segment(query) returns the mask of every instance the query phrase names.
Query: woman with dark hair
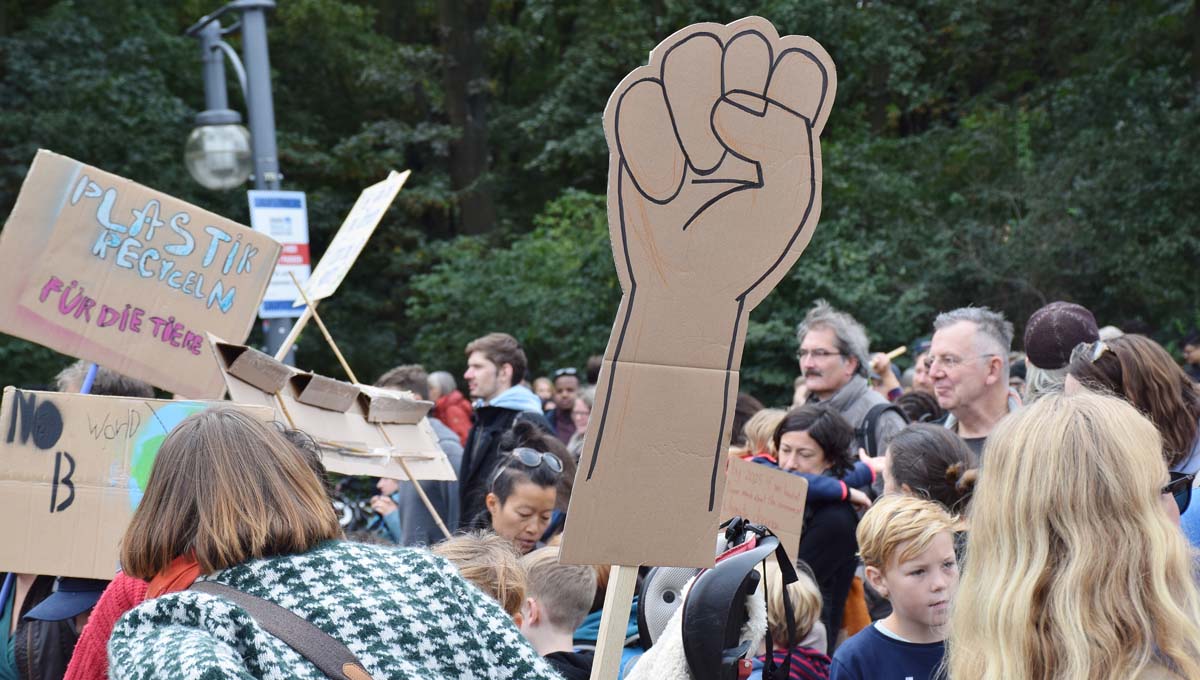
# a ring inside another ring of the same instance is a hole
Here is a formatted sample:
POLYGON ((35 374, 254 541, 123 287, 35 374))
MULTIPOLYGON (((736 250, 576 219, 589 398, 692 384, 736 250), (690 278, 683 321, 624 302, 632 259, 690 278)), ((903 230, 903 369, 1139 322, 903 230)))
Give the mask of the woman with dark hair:
MULTIPOLYGON (((825 625, 829 642, 828 652, 832 651, 842 625, 846 602, 857 565, 857 543, 855 535, 858 517, 850 502, 819 502, 805 504, 802 538, 796 552, 796 557, 809 565, 822 596, 822 621, 825 625)), ((774 437, 780 468, 789 471, 836 478, 846 475, 855 467, 850 448, 854 439, 854 428, 835 410, 824 404, 808 404, 791 410, 777 428, 774 437)))
MULTIPOLYGON (((1162 437, 1162 453, 1174 481, 1200 472, 1200 385, 1192 381, 1166 350, 1150 338, 1141 335, 1127 334, 1110 340, 1078 345, 1068 366, 1066 389, 1070 392, 1077 390, 1076 384, 1098 392, 1112 394, 1132 404, 1155 425, 1162 437)), ((1193 546, 1200 546, 1200 510, 1181 509, 1182 526, 1193 546)))
POLYGON ((531 552, 543 538, 554 517, 557 505, 558 491, 564 476, 563 449, 562 443, 533 424, 519 420, 502 438, 499 447, 500 461, 490 480, 485 501, 485 509, 470 523, 470 528, 490 530, 510 541, 520 556, 531 552))
POLYGON ((926 423, 914 423, 897 433, 889 443, 885 457, 884 476, 884 493, 901 493, 921 497, 938 502, 953 514, 961 514, 965 511, 976 481, 978 461, 975 455, 960 437, 943 427, 926 423))
POLYGON ((110 677, 146 680, 189 677, 287 677, 316 679, 326 677, 309 658, 329 658, 317 650, 339 641, 373 678, 458 677, 468 668, 473 676, 551 679, 558 676, 527 646, 500 605, 466 583, 450 563, 425 551, 346 543, 320 479, 281 432, 232 407, 214 407, 183 420, 162 443, 142 499, 121 542, 121 563, 128 575, 150 581, 149 599, 120 619, 109 640, 110 677), (272 602, 307 622, 282 619, 269 613, 272 602), (307 623, 316 640, 295 634, 307 623), (250 605, 247 596, 266 601, 250 605))

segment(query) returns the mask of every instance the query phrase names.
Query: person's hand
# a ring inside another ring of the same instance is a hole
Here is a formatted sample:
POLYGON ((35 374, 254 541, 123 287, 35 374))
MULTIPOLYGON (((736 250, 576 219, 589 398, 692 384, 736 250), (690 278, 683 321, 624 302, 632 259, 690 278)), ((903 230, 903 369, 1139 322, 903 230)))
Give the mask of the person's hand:
POLYGON ((390 513, 399 510, 397 505, 389 496, 377 495, 371 498, 370 503, 372 510, 381 516, 386 516, 390 513))
POLYGON ((881 475, 886 465, 886 460, 884 456, 874 457, 869 456, 864 448, 858 448, 858 455, 859 461, 867 465, 877 475, 881 475))
POLYGON ((872 504, 872 502, 868 496, 863 492, 857 489, 850 489, 847 500, 852 504, 857 511, 864 511, 870 508, 872 504))
POLYGON ((811 236, 820 210, 821 166, 819 138, 834 100, 836 79, 833 62, 817 42, 802 36, 779 37, 769 21, 752 16, 729 25, 699 24, 670 36, 652 52, 650 63, 631 72, 615 90, 604 115, 610 151, 609 215, 612 237, 625 290, 635 283, 652 297, 745 300, 749 311, 793 265, 811 236))

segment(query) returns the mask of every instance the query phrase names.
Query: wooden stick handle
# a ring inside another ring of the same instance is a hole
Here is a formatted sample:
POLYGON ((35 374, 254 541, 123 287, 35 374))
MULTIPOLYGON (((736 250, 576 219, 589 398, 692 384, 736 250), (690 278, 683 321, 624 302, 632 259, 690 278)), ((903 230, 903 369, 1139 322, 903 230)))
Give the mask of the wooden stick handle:
POLYGON ((618 677, 627 628, 638 574, 638 567, 614 565, 610 572, 590 680, 611 680, 618 677))
POLYGON ((314 306, 310 303, 301 315, 296 321, 274 357, 276 361, 283 361, 298 339, 298 338, 312 316, 314 311, 314 306))
POLYGON ((904 354, 907 352, 907 345, 902 345, 891 351, 886 354, 889 361, 891 361, 904 354))

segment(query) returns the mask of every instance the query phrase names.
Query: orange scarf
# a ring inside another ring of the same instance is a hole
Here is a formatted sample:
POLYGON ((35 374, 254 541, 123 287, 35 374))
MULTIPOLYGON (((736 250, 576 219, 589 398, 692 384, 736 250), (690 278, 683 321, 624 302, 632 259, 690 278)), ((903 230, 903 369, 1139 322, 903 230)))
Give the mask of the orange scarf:
POLYGON ((152 578, 146 593, 146 598, 151 599, 168 593, 177 592, 188 589, 200 575, 200 567, 194 555, 189 554, 176 557, 167 568, 160 572, 152 578))

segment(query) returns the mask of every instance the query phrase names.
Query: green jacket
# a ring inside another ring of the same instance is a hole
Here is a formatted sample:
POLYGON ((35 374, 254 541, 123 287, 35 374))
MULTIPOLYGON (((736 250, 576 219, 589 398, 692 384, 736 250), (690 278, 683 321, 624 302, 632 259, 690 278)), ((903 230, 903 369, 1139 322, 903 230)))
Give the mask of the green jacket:
MULTIPOLYGON (((329 541, 303 554, 252 561, 217 573, 208 578, 271 601, 298 614, 345 644, 375 679, 434 680, 464 677, 506 679, 559 680, 559 676, 532 650, 499 604, 462 579, 450 563, 425 551, 329 541)), ((280 640, 262 630, 244 610, 223 599, 190 590, 148 600, 121 618, 109 641, 110 676, 116 680, 239 678, 325 678, 319 670, 280 640)))

